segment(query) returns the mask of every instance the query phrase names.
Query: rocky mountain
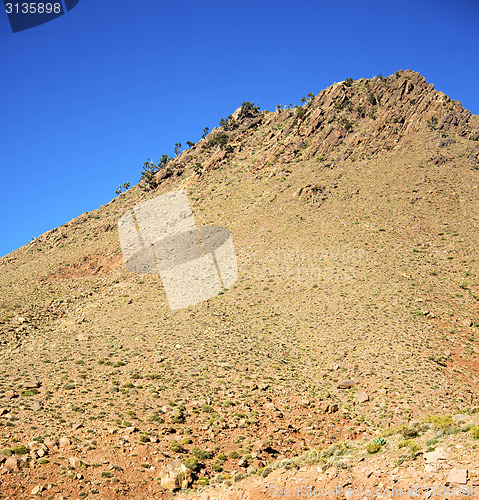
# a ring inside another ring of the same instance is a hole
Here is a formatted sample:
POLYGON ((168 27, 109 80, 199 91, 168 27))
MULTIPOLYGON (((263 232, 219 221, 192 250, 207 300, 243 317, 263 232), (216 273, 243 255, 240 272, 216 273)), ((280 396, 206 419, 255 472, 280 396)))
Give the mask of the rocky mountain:
POLYGON ((478 456, 479 267, 476 254, 479 237, 479 119, 409 69, 384 78, 345 80, 303 100, 302 106, 268 112, 246 102, 207 135, 142 182, 101 207, 43 235, 0 260, 0 491, 4 498, 23 498, 30 493, 48 498, 171 498, 171 492, 187 486, 179 495, 206 498, 269 498, 278 486, 365 486, 374 487, 428 485, 425 495, 447 485, 470 489, 479 481, 478 456), (117 227, 119 216, 140 202, 177 189, 186 189, 197 224, 228 227, 233 237, 240 276, 231 290, 188 308, 171 311, 159 276, 133 273, 124 267, 117 227))

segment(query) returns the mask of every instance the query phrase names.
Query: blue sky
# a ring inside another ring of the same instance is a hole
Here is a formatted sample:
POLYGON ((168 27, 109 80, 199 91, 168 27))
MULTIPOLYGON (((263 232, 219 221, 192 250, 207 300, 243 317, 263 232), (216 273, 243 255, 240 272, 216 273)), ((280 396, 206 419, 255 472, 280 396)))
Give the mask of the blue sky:
POLYGON ((0 13, 0 93, 2 101, 0 116, 1 227, 0 256, 5 255, 37 236, 111 200, 119 183, 138 183, 143 163, 148 157, 157 163, 163 154, 174 155, 174 143, 200 140, 204 126, 211 129, 246 100, 260 104, 261 109, 274 110, 277 104, 298 104, 302 97, 344 79, 389 75, 402 68, 420 72, 426 80, 474 113, 479 115, 479 69, 477 51, 479 44, 479 3, 474 0, 403 0, 399 2, 344 0, 340 2, 263 0, 166 2, 159 0, 80 0, 77 6, 63 16, 41 26, 13 34, 2 6, 0 13))

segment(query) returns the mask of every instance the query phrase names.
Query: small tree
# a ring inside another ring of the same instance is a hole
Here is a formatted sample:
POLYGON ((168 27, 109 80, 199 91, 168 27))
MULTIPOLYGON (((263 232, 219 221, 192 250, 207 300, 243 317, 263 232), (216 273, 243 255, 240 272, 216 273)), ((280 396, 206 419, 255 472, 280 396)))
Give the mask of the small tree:
POLYGON ((202 137, 203 139, 207 136, 209 132, 209 128, 207 127, 205 127, 203 131, 202 137))
POLYGON ((121 194, 123 191, 123 189, 128 190, 130 186, 130 184, 131 183, 127 182, 123 184, 118 186, 117 190, 114 192, 117 194, 121 194))
POLYGON ((259 112, 260 108, 260 107, 248 101, 246 101, 242 103, 242 104, 240 112, 240 118, 251 116, 259 112))
POLYGON ((305 113, 304 109, 300 106, 296 106, 296 114, 298 119, 300 119, 304 117, 305 113))
POLYGON ((199 176, 203 173, 203 167, 201 163, 199 162, 197 162, 193 168, 194 172, 199 176))
POLYGON ((179 143, 176 143, 174 148, 175 154, 175 156, 178 156, 179 152, 180 154, 181 148, 181 143, 177 142, 179 143))
MULTIPOLYGON (((157 183, 155 175, 158 171, 160 167, 160 163, 157 167, 148 157, 148 160, 144 163, 140 181, 144 181, 146 189, 153 189, 157 187, 157 183)), ((163 157, 167 157, 167 155, 163 155, 163 157)))
POLYGON ((186 141, 186 145, 188 146, 188 150, 189 149, 195 146, 195 143, 194 143, 190 141, 186 141))
POLYGON ((226 149, 226 146, 229 139, 229 135, 224 132, 222 132, 218 134, 205 145, 205 149, 209 149, 215 146, 220 146, 220 149, 226 149))
POLYGON ((159 169, 160 168, 166 166, 169 160, 169 158, 167 154, 163 154, 161 158, 157 168, 158 171, 159 169))

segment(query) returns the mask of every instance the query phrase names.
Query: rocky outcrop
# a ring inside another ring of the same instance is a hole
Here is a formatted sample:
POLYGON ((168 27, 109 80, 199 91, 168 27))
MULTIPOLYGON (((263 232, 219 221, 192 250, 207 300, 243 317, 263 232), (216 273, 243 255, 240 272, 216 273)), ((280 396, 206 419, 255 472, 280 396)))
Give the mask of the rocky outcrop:
POLYGON ((160 479, 162 487, 171 491, 179 489, 186 489, 191 484, 192 478, 192 473, 180 460, 176 460, 163 468, 160 472, 160 479))
POLYGON ((381 152, 408 146, 412 136, 422 132, 436 135, 438 147, 446 147, 462 138, 471 141, 471 168, 478 168, 479 141, 479 124, 474 116, 458 102, 439 92, 419 74, 411 70, 400 71, 386 78, 379 76, 371 79, 347 80, 333 85, 306 100, 304 106, 287 109, 280 109, 274 112, 253 110, 243 115, 240 107, 228 118, 195 145, 168 163, 168 174, 158 174, 158 182, 172 174, 181 175, 184 170, 191 169, 200 175, 234 160, 246 143, 251 147, 250 153, 255 157, 254 168, 260 170, 276 163, 288 164, 294 161, 317 159, 321 161, 354 161, 370 157, 381 152))

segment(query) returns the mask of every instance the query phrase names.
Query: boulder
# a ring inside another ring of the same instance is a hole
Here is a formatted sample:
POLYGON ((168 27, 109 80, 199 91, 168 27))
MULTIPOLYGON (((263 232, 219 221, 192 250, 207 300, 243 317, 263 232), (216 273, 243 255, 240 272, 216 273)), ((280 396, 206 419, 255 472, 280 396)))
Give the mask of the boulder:
POLYGON ((453 468, 449 473, 447 477, 446 484, 446 485, 457 484, 463 484, 461 485, 467 484, 467 480, 468 470, 466 469, 457 469, 453 468))
POLYGON ((352 380, 345 380, 338 383, 338 389, 348 389, 352 388, 355 384, 356 383, 352 380))
POLYGON ((160 479, 162 487, 171 491, 179 489, 185 489, 192 483, 192 471, 178 460, 176 460, 163 468, 160 472, 160 479))
POLYGON ((363 391, 362 391, 355 393, 355 398, 358 403, 363 403, 369 401, 369 397, 367 393, 363 391))

